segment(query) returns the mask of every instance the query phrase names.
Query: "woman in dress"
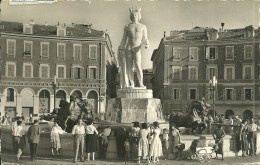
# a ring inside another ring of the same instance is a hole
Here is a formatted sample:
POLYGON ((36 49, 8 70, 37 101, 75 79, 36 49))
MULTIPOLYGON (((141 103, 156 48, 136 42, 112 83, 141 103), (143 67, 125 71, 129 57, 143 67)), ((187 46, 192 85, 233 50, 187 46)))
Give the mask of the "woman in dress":
POLYGON ((181 153, 178 149, 178 146, 181 142, 180 133, 178 129, 174 126, 171 127, 172 131, 171 131, 173 138, 173 152, 175 156, 176 160, 180 160, 181 158, 181 153))
POLYGON ((97 129, 93 126, 93 119, 88 119, 86 129, 86 147, 87 159, 85 160, 89 161, 90 159, 90 155, 92 152, 92 160, 95 160, 95 153, 97 150, 97 137, 98 133, 97 129))
POLYGON ((58 157, 59 155, 59 150, 61 147, 60 137, 59 135, 64 133, 64 132, 60 126, 58 125, 56 121, 54 121, 54 125, 52 129, 51 130, 50 136, 51 138, 52 155, 54 155, 54 151, 55 149, 58 157))
POLYGON ((147 137, 150 132, 147 128, 148 128, 147 125, 147 123, 143 123, 142 125, 142 129, 140 130, 139 137, 140 137, 138 147, 138 157, 139 155, 138 163, 140 163, 141 157, 144 158, 146 158, 148 155, 148 151, 149 145, 147 137))
POLYGON ((246 157, 246 155, 248 148, 247 133, 247 122, 246 120, 242 120, 240 131, 240 139, 242 150, 242 157, 246 157))
POLYGON ((161 141, 159 137, 161 130, 159 127, 159 123, 158 122, 154 122, 153 124, 154 126, 154 130, 153 134, 154 134, 153 138, 151 142, 150 155, 150 157, 153 157, 153 161, 154 163, 159 162, 159 156, 162 156, 163 155, 162 150, 162 145, 161 141))
POLYGON ((139 126, 139 122, 134 122, 134 124, 131 130, 130 135, 131 139, 130 140, 130 148, 131 158, 134 160, 136 160, 138 156, 138 144, 139 140, 138 142, 139 136, 138 138, 140 129, 139 126))

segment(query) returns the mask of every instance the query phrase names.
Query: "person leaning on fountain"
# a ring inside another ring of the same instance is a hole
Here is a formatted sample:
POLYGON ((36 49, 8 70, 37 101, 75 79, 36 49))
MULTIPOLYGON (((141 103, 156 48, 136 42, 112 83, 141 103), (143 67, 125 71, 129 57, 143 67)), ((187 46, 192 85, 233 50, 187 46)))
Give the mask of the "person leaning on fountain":
POLYGON ((218 156, 217 155, 220 154, 222 155, 222 160, 224 160, 224 156, 223 145, 223 139, 225 135, 225 131, 222 129, 222 125, 220 124, 219 124, 217 129, 216 129, 212 135, 215 141, 216 147, 217 145, 216 155, 215 160, 216 159, 218 159, 218 156))
POLYGON ((82 119, 79 119, 77 124, 73 127, 72 132, 73 138, 74 136, 74 152, 73 163, 76 163, 77 162, 78 154, 79 149, 80 151, 80 161, 84 162, 84 141, 85 131, 85 127, 84 127, 82 119))
POLYGON ((133 64, 134 64, 137 72, 137 76, 140 84, 140 87, 145 87, 143 84, 143 74, 141 66, 141 45, 144 44, 146 49, 147 48, 149 47, 149 42, 147 38, 147 30, 146 26, 138 22, 141 18, 141 8, 137 7, 135 8, 130 8, 130 15, 131 23, 130 23, 124 27, 124 31, 123 38, 120 45, 118 49, 118 53, 119 63, 121 68, 120 79, 120 86, 121 88, 130 87, 135 87, 134 80, 133 64), (129 83, 130 80, 130 85, 129 83))

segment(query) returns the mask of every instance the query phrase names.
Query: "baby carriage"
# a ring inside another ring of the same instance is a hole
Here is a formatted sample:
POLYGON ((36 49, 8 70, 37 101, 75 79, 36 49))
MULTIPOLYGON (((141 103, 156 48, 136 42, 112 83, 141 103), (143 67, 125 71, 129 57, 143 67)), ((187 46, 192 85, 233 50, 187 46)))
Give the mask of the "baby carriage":
POLYGON ((212 144, 212 143, 207 147, 199 142, 198 140, 194 140, 191 145, 190 148, 191 154, 190 159, 193 160, 197 160, 201 162, 201 163, 204 162, 210 162, 212 158, 212 154, 216 149, 218 144, 212 144))

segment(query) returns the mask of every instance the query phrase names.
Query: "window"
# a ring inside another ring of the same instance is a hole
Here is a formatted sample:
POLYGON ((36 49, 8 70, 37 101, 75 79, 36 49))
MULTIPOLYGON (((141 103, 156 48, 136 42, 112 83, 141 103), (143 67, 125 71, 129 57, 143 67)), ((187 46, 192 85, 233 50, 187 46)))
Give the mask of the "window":
POLYGON ((89 58, 92 59, 97 59, 97 45, 89 45, 89 51, 90 49, 89 54, 89 58))
POLYGON ((24 41, 24 56, 27 56, 32 57, 32 53, 33 45, 32 47, 33 42, 31 41, 24 41))
POLYGON ((23 66, 23 77, 25 78, 29 78, 33 77, 33 65, 29 63, 24 63, 23 66))
POLYGON ((217 48, 215 47, 207 47, 206 50, 206 59, 213 60, 217 59, 217 48))
POLYGON ((225 68, 224 73, 225 71, 224 78, 226 80, 230 80, 235 79, 235 67, 233 66, 228 65, 223 67, 225 68))
POLYGON ((76 79, 81 79, 82 69, 79 67, 74 67, 73 70, 73 78, 76 79))
POLYGON ((244 65, 243 68, 244 66, 243 71, 243 78, 246 79, 252 79, 253 78, 253 74, 252 70, 253 72, 253 67, 248 65, 244 65))
POLYGON ((226 99, 227 100, 233 100, 233 89, 225 89, 226 99))
POLYGON ((90 79, 96 79, 96 68, 89 68, 90 74, 90 79))
POLYGON ((247 59, 251 59, 252 57, 252 45, 245 45, 244 48, 244 58, 247 59))
POLYGON ((56 72, 57 78, 61 79, 65 79, 66 77, 66 67, 63 65, 57 65, 57 69, 56 72))
POLYGON ((198 67, 196 66, 190 66, 189 69, 189 80, 198 80, 198 67))
POLYGON ((40 67, 40 78, 49 78, 49 65, 47 64, 41 64, 40 67))
POLYGON ((181 51, 182 49, 181 48, 173 47, 173 60, 180 60, 181 56, 181 51))
POLYGON ((252 100, 252 89, 244 89, 245 96, 245 100, 252 100))
POLYGON ((7 56, 15 56, 16 50, 16 40, 7 39, 7 56))
POLYGON ((180 89, 173 89, 173 99, 175 100, 179 100, 180 98, 180 89))
POLYGON ((190 89, 189 92, 189 99, 196 99, 197 91, 197 89, 190 89))
POLYGON ((173 72, 172 77, 173 75, 172 79, 175 80, 181 80, 181 67, 177 66, 173 66, 172 68, 173 72))
POLYGON ((233 60, 234 58, 234 46, 226 46, 226 59, 229 60, 233 60))
POLYGON ((189 50, 189 61, 198 61, 198 48, 196 47, 190 47, 189 50))
POLYGON ((41 57, 44 58, 48 58, 49 56, 49 43, 45 42, 42 42, 41 45, 41 57))
POLYGON ((207 95, 208 93, 208 98, 209 100, 213 99, 213 89, 211 88, 206 89, 208 90, 207 93, 208 91, 207 95))
POLYGON ((6 97, 7 101, 8 102, 14 102, 14 89, 12 88, 8 88, 7 91, 7 99, 6 97))
POLYGON ((28 24, 24 24, 23 27, 23 32, 26 34, 32 34, 33 33, 33 29, 32 25, 28 24))
POLYGON ((218 77, 218 73, 217 66, 215 65, 213 66, 207 66, 207 79, 209 80, 213 78, 213 76, 216 76, 216 79, 218 77))
POLYGON ((12 62, 7 62, 6 65, 6 76, 9 77, 16 77, 16 63, 12 62))
POLYGON ((64 28, 57 28, 57 36, 66 36, 66 29, 64 28))
POLYGON ((57 43, 57 58, 60 59, 65 59, 65 54, 66 50, 65 52, 66 46, 66 44, 64 43, 57 43))
POLYGON ((75 61, 80 61, 81 59, 81 48, 82 48, 81 44, 73 44, 73 56, 75 61))

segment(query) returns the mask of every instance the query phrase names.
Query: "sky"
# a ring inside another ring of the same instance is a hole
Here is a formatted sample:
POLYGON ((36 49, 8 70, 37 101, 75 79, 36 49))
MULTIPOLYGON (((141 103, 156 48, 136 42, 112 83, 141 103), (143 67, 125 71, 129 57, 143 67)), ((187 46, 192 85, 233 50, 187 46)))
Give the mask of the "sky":
POLYGON ((259 5, 260 1, 248 0, 195 0, 153 0, 147 1, 143 0, 125 1, 121 0, 113 1, 96 0, 86 1, 59 0, 53 4, 20 5, 16 6, 11 6, 8 4, 8 0, 2 0, 2 7, 1 20, 15 22, 20 22, 27 23, 32 18, 36 24, 42 24, 57 25, 57 23, 64 24, 78 23, 83 24, 91 24, 94 29, 108 31, 112 41, 113 49, 116 53, 122 38, 124 26, 130 22, 129 15, 129 8, 133 6, 137 6, 141 7, 142 19, 139 21, 147 26, 148 34, 148 38, 150 42, 150 47, 147 49, 142 49, 142 69, 152 68, 151 58, 153 50, 157 49, 165 30, 167 36, 169 35, 171 30, 189 30, 196 26, 205 27, 212 27, 219 29, 222 22, 225 23, 224 29, 242 28, 249 25, 253 25, 255 29, 258 28, 259 20, 259 5))

